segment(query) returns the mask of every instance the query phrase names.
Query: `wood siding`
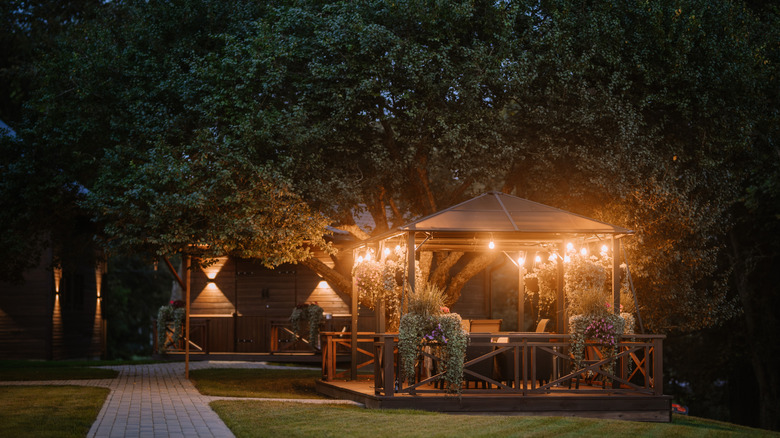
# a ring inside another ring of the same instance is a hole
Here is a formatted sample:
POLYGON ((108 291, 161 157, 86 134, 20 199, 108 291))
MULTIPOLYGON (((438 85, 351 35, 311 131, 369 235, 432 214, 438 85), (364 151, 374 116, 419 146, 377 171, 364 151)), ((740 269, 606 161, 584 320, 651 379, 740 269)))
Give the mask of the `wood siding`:
MULTIPOLYGON (((315 273, 302 265, 287 264, 271 269, 254 260, 227 258, 219 261, 218 265, 204 268, 194 267, 191 276, 191 321, 207 327, 207 334, 201 335, 193 328, 192 338, 198 345, 205 344, 209 352, 259 353, 273 351, 277 346, 271 346, 272 326, 289 326, 289 318, 296 304, 316 303, 322 307, 325 313, 334 316, 328 323, 328 329, 341 329, 350 313, 348 296, 335 291, 315 273)), ((359 326, 374 326, 373 312, 365 312, 361 317, 359 326)), ((325 255, 320 254, 321 261, 331 263, 325 255)))
POLYGON ((105 338, 102 311, 98 302, 96 287, 98 278, 92 260, 83 261, 69 260, 62 272, 59 294, 55 293, 54 273, 50 268, 52 257, 51 250, 46 250, 38 267, 25 273, 23 282, 19 284, 0 283, 0 357, 8 359, 88 359, 101 357, 105 338))

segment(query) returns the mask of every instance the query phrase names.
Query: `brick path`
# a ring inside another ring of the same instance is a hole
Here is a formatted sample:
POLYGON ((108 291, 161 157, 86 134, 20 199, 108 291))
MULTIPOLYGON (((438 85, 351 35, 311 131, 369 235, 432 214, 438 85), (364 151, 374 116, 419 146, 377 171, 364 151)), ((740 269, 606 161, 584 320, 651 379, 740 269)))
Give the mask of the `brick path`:
MULTIPOLYGON (((30 382, 0 382, 3 385, 72 385, 108 387, 111 391, 87 437, 213 437, 217 438, 234 436, 208 404, 214 400, 251 400, 246 398, 204 396, 197 391, 192 383, 184 378, 184 363, 160 363, 147 365, 129 365, 108 367, 119 371, 119 376, 115 379, 30 382)), ((215 368, 277 368, 261 362, 204 362, 190 362, 190 369, 215 368)), ((340 400, 306 400, 296 399, 291 401, 309 403, 354 403, 340 400)), ((269 401, 277 399, 261 399, 269 401)))

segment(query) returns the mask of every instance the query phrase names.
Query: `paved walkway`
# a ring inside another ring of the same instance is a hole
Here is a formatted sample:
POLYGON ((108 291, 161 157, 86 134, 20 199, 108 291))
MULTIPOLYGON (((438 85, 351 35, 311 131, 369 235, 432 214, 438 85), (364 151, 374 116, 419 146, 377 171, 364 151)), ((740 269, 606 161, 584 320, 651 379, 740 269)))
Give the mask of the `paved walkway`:
MULTIPOLYGON (((75 385, 108 387, 111 391, 87 437, 98 437, 235 437, 217 415, 209 406, 210 402, 216 400, 255 400, 280 401, 284 399, 255 399, 207 396, 201 395, 189 380, 184 379, 184 363, 160 363, 147 365, 129 365, 107 367, 119 371, 119 376, 115 379, 30 382, 0 382, 3 385, 75 385)), ((228 362, 200 361, 190 363, 190 369, 217 368, 284 368, 261 362, 228 362)), ((290 399, 285 401, 308 403, 355 403, 341 400, 290 399)))

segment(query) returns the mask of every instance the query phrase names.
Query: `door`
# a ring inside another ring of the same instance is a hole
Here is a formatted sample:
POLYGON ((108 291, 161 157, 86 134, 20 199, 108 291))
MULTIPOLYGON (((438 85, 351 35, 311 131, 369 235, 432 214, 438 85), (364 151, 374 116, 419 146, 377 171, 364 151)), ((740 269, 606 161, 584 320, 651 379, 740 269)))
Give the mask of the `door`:
POLYGON ((264 267, 258 262, 246 260, 237 262, 236 281, 236 310, 238 315, 236 319, 236 352, 258 353, 271 351, 270 341, 272 321, 281 321, 288 320, 296 303, 296 271, 293 265, 284 265, 272 270, 264 267))

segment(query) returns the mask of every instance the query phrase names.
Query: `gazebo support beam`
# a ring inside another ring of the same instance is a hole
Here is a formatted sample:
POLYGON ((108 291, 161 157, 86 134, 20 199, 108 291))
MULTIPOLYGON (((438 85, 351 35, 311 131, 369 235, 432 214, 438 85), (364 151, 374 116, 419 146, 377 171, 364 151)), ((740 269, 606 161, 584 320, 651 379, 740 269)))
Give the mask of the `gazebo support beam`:
MULTIPOLYGON (((556 329, 559 333, 568 333, 568 322, 565 315, 564 271, 564 262, 563 258, 559 256, 560 257, 556 257, 556 271, 557 275, 556 282, 557 286, 556 303, 557 316, 556 329)), ((565 242, 559 242, 558 254, 565 254, 565 242)))
POLYGON ((614 306, 614 312, 617 316, 620 314, 620 290, 621 286, 620 277, 620 240, 614 237, 614 234, 612 237, 612 267, 612 287, 614 306))

